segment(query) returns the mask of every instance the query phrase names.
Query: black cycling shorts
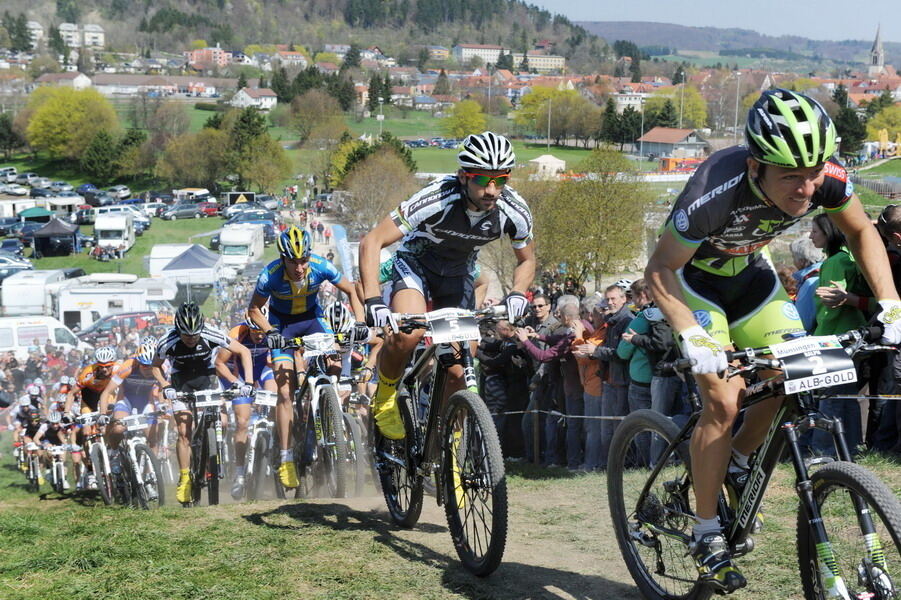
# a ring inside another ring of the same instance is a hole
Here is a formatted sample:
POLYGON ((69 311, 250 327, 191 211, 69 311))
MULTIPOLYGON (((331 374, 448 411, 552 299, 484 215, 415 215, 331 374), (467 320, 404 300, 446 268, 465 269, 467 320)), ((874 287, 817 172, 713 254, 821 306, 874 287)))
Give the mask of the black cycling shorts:
POLYGON ((398 254, 394 262, 392 284, 392 295, 402 289, 413 289, 419 291, 427 301, 431 302, 431 311, 443 308, 459 308, 475 310, 474 280, 471 274, 455 276, 440 275, 427 269, 412 256, 398 254))

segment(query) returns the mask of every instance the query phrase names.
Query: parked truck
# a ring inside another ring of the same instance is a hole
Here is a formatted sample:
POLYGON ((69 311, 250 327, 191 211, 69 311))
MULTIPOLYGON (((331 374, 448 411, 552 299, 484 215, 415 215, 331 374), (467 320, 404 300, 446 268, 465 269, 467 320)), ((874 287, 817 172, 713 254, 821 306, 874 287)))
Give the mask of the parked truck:
POLYGON ((220 236, 220 244, 219 248, 224 265, 232 267, 241 272, 249 262, 257 261, 261 259, 265 250, 263 226, 255 223, 235 226, 229 226, 222 229, 220 236))

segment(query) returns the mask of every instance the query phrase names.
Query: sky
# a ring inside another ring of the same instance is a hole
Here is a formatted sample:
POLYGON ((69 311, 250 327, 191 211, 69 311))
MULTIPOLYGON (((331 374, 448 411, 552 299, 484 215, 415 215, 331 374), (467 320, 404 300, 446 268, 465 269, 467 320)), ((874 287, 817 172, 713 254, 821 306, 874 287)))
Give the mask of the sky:
POLYGON ((901 2, 897 0, 867 0, 858 4, 847 0, 746 0, 691 0, 687 2, 675 2, 671 0, 645 0, 638 2, 615 2, 599 0, 524 0, 528 4, 533 4, 555 13, 561 13, 574 21, 650 21, 694 26, 737 27, 775 36, 792 34, 819 40, 873 40, 877 26, 881 21, 883 41, 901 41, 901 2))

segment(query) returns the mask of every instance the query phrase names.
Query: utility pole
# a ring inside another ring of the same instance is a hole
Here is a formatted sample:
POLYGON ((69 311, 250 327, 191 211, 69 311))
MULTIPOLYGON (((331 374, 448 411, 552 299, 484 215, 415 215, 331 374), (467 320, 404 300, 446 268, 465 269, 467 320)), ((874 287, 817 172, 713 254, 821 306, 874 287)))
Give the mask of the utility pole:
POLYGON ((382 135, 383 119, 384 121, 383 110, 383 105, 384 99, 381 97, 378 98, 379 108, 379 114, 377 118, 379 122, 379 139, 381 139, 382 135))
POLYGON ((548 102, 548 110, 547 133, 547 151, 549 154, 550 141, 551 119, 551 107, 552 99, 549 95, 548 102))
POLYGON ((684 70, 681 80, 682 78, 680 86, 680 100, 679 123, 679 128, 682 128, 683 118, 684 96, 684 85, 685 81, 684 70))
POLYGON ((488 82, 488 114, 491 115, 491 106, 492 86, 491 63, 487 63, 486 67, 489 79, 488 82))
POLYGON ((738 132, 737 128, 740 97, 740 86, 741 74, 740 70, 735 72, 737 82, 736 91, 735 111, 734 120, 733 132, 734 140, 737 144, 738 136, 738 132))
POLYGON ((644 113, 643 109, 644 101, 644 97, 640 98, 641 118, 640 132, 639 141, 640 146, 639 151, 639 158, 643 157, 643 137, 644 133, 643 129, 644 125, 644 113))

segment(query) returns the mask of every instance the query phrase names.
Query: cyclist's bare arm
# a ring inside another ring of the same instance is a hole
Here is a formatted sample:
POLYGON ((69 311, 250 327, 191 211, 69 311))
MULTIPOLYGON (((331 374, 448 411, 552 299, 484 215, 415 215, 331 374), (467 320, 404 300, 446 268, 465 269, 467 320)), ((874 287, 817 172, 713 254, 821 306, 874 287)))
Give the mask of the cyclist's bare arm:
POLYGON ((681 332, 698 324, 685 300, 677 276, 675 272, 689 262, 695 253, 695 249, 686 247, 677 241, 673 234, 668 231, 664 231, 649 261, 644 274, 646 281, 649 285, 656 303, 676 332, 681 332))
POLYGON ((252 296, 250 304, 248 308, 248 314, 252 322, 263 331, 267 332, 274 329, 268 320, 263 314, 261 310, 269 300, 268 298, 255 293, 252 296))
POLYGON ((68 392, 66 396, 66 400, 64 406, 64 413, 70 413, 74 400, 76 392, 79 389, 77 384, 72 386, 72 389, 68 392))
POLYGON ((99 401, 99 411, 101 415, 107 414, 108 407, 111 397, 114 401, 119 386, 111 380, 101 394, 99 401))
POLYGON ((170 383, 163 373, 162 367, 164 360, 159 357, 156 357, 153 362, 151 366, 151 370, 154 377, 157 381, 161 388, 164 388, 170 386, 170 383))
POLYGON ((403 236, 402 232, 393 221, 390 216, 386 216, 380 223, 361 240, 359 250, 359 265, 365 298, 380 296, 380 287, 378 279, 380 250, 400 240, 403 236))
POLYGON ((536 260, 534 246, 534 242, 530 241, 525 247, 518 249, 514 248, 513 250, 518 263, 514 271, 512 291, 516 291, 524 294, 533 283, 536 269, 536 260))
POLYGON ((348 298, 357 321, 365 322, 365 311, 362 303, 359 299, 353 284, 346 277, 342 277, 340 281, 336 284, 336 288, 345 293, 348 298))
POLYGON ((236 377, 236 373, 228 364, 233 355, 230 349, 224 348, 220 348, 216 354, 214 365, 217 376, 221 378, 229 380, 236 377))
POLYGON ((895 288, 885 247, 877 231, 865 213, 860 200, 853 194, 849 204, 842 212, 827 213, 836 226, 845 234, 848 244, 857 264, 878 300, 897 300, 899 296, 895 288))
MULTIPOLYGON (((230 340, 230 343, 227 349, 233 354, 237 355, 238 359, 241 361, 243 372, 252 378, 253 370, 251 351, 245 346, 236 340, 230 340)), ((232 383, 238 380, 237 376, 235 374, 228 372, 228 374, 223 376, 232 383)), ((253 383, 251 381, 246 383, 253 383)))

